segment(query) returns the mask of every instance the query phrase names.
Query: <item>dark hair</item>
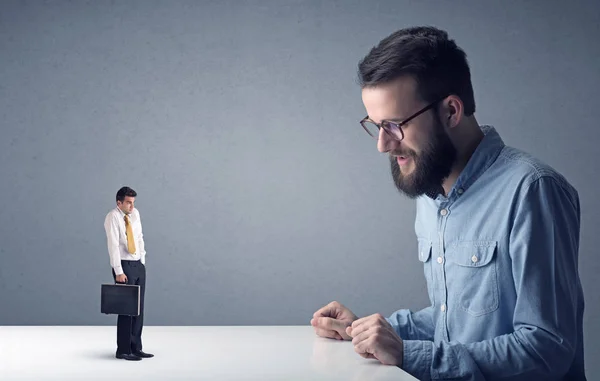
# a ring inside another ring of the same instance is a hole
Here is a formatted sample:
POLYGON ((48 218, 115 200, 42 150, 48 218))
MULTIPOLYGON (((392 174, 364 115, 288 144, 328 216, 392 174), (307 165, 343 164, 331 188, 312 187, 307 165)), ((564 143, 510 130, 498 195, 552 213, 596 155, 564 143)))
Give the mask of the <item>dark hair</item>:
POLYGON ((470 71, 465 52, 457 46, 454 40, 448 38, 447 32, 433 27, 412 27, 399 30, 382 40, 377 46, 373 47, 369 53, 359 64, 359 79, 361 87, 365 88, 387 83, 405 75, 410 75, 416 80, 418 87, 418 94, 425 102, 433 102, 440 98, 451 94, 460 97, 464 105, 464 114, 470 117, 475 111, 474 93, 470 76, 470 71))
POLYGON ((126 186, 120 188, 117 193, 116 195, 116 199, 117 203, 119 201, 123 202, 126 196, 132 197, 136 197, 137 195, 136 191, 126 186))

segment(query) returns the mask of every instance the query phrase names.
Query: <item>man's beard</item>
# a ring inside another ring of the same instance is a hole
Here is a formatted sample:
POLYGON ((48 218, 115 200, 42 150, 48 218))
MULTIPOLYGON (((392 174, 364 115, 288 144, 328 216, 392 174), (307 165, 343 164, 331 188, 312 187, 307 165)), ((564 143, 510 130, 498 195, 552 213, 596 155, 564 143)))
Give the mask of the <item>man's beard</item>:
POLYGON ((390 156, 391 167, 391 171, 394 182, 398 190, 405 195, 413 199, 422 195, 432 193, 436 194, 439 193, 443 182, 450 174, 452 166, 456 160, 457 152, 450 139, 444 130, 442 124, 438 121, 428 145, 427 145, 418 156, 414 151, 410 150, 403 152, 407 157, 412 159, 414 163, 414 168, 411 174, 403 175, 395 156, 390 156))

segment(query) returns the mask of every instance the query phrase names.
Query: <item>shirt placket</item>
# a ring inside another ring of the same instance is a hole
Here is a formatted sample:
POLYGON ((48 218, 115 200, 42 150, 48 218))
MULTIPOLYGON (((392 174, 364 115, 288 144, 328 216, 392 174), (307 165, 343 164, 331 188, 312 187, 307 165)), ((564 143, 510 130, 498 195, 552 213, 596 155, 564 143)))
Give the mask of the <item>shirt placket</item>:
POLYGON ((450 215, 450 201, 446 201, 441 203, 438 209, 437 227, 438 233, 438 246, 437 250, 438 254, 434 264, 439 281, 438 284, 438 292, 440 296, 440 322, 439 326, 441 337, 443 337, 445 341, 449 341, 448 322, 448 309, 447 298, 448 294, 446 278, 445 240, 444 240, 447 221, 450 215))

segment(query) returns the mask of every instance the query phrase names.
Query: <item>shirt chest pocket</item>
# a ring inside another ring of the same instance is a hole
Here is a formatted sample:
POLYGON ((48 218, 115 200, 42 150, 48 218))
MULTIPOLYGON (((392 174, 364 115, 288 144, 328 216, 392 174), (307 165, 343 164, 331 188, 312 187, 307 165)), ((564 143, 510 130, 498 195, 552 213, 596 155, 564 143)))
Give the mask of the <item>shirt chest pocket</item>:
POLYGON ((424 239, 418 239, 418 248, 419 260, 423 263, 424 267, 424 274, 426 279, 428 294, 432 306, 435 306, 435 297, 433 280, 431 255, 432 247, 432 242, 424 239))
POLYGON ((462 241, 451 244, 446 248, 445 255, 448 266, 446 270, 448 294, 459 308, 474 316, 479 316, 487 314, 497 309, 499 305, 496 256, 497 250, 497 241, 462 241))

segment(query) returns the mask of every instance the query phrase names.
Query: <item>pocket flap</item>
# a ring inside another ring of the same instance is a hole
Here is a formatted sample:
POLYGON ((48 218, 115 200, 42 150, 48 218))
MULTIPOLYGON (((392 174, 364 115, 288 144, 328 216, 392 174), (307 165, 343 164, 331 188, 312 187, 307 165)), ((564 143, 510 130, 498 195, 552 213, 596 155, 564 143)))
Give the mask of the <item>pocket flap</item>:
POLYGON ((431 241, 423 240, 419 240, 418 243, 418 252, 419 260, 422 262, 427 262, 429 259, 431 255, 431 249, 432 245, 431 241))
POLYGON ((446 250, 446 259, 458 265, 468 267, 480 267, 489 264, 492 260, 496 251, 497 241, 463 241, 450 245, 446 250))

